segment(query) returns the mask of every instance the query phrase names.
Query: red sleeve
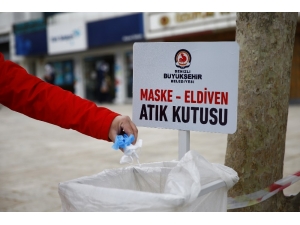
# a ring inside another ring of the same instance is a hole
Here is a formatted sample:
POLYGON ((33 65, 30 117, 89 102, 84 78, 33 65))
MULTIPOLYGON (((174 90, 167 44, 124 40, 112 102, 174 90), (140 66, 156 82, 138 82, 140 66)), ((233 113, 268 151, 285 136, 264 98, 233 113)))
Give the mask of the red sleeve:
POLYGON ((111 123, 118 114, 103 107, 99 107, 94 103, 79 97, 54 85, 52 85, 34 76, 27 73, 25 69, 10 61, 4 61, 3 55, 0 52, 0 103, 13 110, 35 119, 59 126, 66 129, 72 129, 89 136, 99 139, 110 141, 108 134, 111 123))

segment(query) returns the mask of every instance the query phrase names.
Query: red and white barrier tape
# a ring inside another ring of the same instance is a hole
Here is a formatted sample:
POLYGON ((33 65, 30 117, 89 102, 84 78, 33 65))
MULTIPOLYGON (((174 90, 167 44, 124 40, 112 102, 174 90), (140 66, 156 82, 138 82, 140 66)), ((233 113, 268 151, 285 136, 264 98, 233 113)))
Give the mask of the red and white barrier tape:
POLYGON ((233 198, 229 197, 228 200, 227 209, 232 209, 241 208, 253 205, 261 202, 264 201, 279 192, 288 187, 292 184, 300 180, 300 171, 299 171, 295 173, 295 174, 287 176, 287 177, 277 181, 268 187, 262 190, 255 192, 251 194, 235 197, 233 198))

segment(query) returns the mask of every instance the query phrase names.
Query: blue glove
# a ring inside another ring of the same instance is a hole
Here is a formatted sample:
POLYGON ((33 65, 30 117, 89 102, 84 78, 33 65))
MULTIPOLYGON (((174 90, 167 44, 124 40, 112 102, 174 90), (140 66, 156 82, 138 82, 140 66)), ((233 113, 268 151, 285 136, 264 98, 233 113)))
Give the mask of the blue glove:
POLYGON ((113 149, 118 150, 120 148, 124 149, 131 144, 134 140, 134 136, 131 134, 128 138, 128 135, 126 134, 122 135, 118 135, 116 136, 114 144, 112 146, 113 149))

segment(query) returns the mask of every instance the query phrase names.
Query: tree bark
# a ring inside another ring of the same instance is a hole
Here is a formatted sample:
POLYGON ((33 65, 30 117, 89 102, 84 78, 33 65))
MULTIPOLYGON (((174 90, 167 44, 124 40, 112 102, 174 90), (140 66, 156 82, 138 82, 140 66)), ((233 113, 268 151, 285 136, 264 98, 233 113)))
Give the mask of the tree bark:
MULTIPOLYGON (((229 196, 234 197, 249 194, 264 189, 276 181, 282 178, 283 174, 283 166, 289 101, 290 79, 295 33, 297 22, 298 12, 294 13, 237 13, 236 36, 236 40, 240 45, 238 103, 238 123, 236 133, 228 135, 225 164, 237 171, 240 178, 239 182, 228 192, 229 196)), ((249 207, 241 208, 232 211, 288 211, 287 202, 282 192, 279 193, 265 201, 249 207)))

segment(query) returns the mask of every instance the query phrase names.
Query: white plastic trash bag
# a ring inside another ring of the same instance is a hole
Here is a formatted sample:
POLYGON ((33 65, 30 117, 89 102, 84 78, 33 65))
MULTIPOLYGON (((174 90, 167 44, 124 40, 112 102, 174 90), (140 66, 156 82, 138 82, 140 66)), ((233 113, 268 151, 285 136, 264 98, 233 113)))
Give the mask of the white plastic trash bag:
POLYGON ((153 212, 174 211, 206 211, 210 212, 217 211, 227 211, 227 190, 233 186, 238 180, 237 173, 232 169, 220 164, 213 164, 209 162, 196 152, 191 150, 179 161, 162 162, 142 164, 139 166, 133 166, 122 168, 105 170, 98 174, 84 177, 65 182, 60 183, 58 191, 61 199, 63 211, 78 211, 85 212, 89 211, 108 212, 120 212, 149 211, 153 212), (214 191, 198 197, 201 192, 201 186, 222 179, 228 185, 214 191))

